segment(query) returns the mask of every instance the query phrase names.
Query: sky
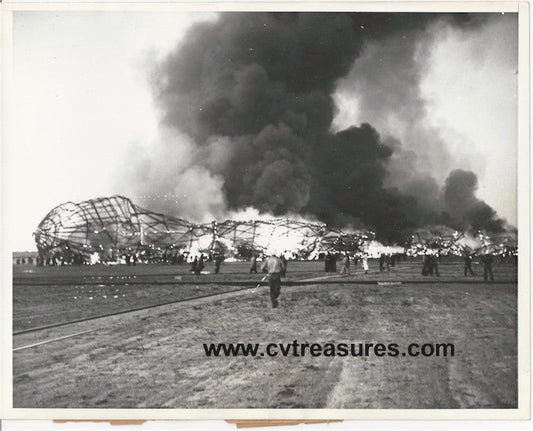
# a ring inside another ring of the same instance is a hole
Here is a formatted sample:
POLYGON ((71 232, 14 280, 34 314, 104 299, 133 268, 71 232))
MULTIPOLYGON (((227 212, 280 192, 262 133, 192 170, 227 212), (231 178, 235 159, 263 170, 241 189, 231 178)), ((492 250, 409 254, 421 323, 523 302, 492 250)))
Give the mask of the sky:
MULTIPOLYGON (((171 52, 193 22, 217 20, 214 13, 66 12, 16 12, 13 25, 13 69, 14 83, 3 147, 4 202, 9 242, 16 251, 34 249, 32 233, 49 210, 68 200, 76 201, 126 192, 131 189, 117 177, 136 154, 153 152, 165 131, 160 127, 160 113, 155 105, 149 79, 151 65, 171 52)), ((460 167, 471 169, 479 176, 479 197, 485 200, 512 224, 516 224, 517 75, 515 49, 516 22, 511 19, 488 23, 472 33, 444 26, 438 29, 426 55, 420 59, 420 93, 425 103, 425 126, 434 128, 445 142, 449 142, 460 167)), ((339 83, 335 96, 338 111, 332 126, 339 130, 368 120, 381 134, 400 134, 402 118, 390 122, 371 110, 361 110, 362 91, 348 79, 339 83)), ((184 187, 195 187, 193 180, 184 187)))
POLYGON ((12 229, 8 233, 16 250, 34 249, 32 234, 40 221, 52 208, 68 200, 77 201, 124 192, 116 178, 116 170, 133 150, 146 149, 157 133, 159 119, 148 81, 148 67, 155 59, 168 53, 183 36, 188 27, 197 21, 214 19, 214 14, 152 13, 135 13, 17 12, 14 18, 13 62, 14 84, 13 108, 8 137, 3 153, 6 179, 6 208, 12 229))

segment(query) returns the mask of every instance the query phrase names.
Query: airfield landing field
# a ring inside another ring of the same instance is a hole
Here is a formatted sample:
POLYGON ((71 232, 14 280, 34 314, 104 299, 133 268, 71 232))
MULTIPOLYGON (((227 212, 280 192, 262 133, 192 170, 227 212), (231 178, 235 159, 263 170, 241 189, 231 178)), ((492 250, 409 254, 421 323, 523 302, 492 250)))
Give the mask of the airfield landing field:
POLYGON ((220 274, 213 274, 213 263, 206 265, 206 275, 190 275, 188 265, 87 266, 39 268, 26 265, 13 265, 13 407, 20 408, 405 408, 410 409, 517 408, 517 264, 500 262, 494 266, 495 283, 483 283, 481 264, 474 265, 475 277, 463 277, 462 260, 445 260, 440 264, 441 277, 422 277, 420 258, 393 266, 390 272, 380 273, 375 259, 370 261, 370 274, 363 274, 360 266, 351 265, 352 275, 324 273, 323 262, 289 262, 278 309, 271 309, 267 285, 252 291, 264 274, 248 274, 248 263, 223 263, 220 274), (206 357, 202 343, 291 343, 296 340, 301 343, 398 343, 403 349, 410 343, 454 343, 454 357, 311 357, 222 357, 206 357))

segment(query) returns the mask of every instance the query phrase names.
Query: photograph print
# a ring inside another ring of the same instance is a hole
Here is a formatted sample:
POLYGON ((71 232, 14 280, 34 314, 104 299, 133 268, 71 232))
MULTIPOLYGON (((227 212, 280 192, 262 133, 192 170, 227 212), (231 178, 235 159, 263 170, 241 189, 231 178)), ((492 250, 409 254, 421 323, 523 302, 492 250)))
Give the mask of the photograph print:
POLYGON ((398 409, 416 414, 420 410, 458 411, 497 409, 511 413, 519 409, 519 297, 518 250, 519 56, 519 12, 506 9, 477 12, 241 11, 131 9, 113 10, 23 8, 11 12, 11 66, 3 157, 3 211, 10 277, 12 416, 31 408, 46 416, 46 409, 98 409, 99 419, 114 409, 268 409, 277 418, 287 409, 340 409, 353 412, 398 409))

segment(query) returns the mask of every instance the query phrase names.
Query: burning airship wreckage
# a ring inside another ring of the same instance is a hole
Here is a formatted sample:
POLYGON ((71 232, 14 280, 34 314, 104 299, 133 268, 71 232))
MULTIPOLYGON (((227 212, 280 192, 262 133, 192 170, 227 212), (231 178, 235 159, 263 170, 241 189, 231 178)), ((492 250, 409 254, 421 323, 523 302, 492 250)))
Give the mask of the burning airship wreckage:
POLYGON ((440 229, 419 229, 407 241, 405 247, 395 246, 384 246, 375 240, 375 234, 371 231, 347 231, 331 228, 326 225, 287 218, 268 218, 257 220, 229 220, 200 224, 196 224, 184 219, 155 212, 137 206, 128 198, 121 196, 113 196, 75 203, 69 202, 60 205, 51 210, 40 223, 34 235, 41 262, 83 263, 116 262, 131 258, 146 262, 174 261, 179 262, 203 253, 212 257, 218 255, 237 260, 246 259, 274 251, 295 259, 314 260, 326 253, 346 253, 376 257, 383 253, 405 253, 412 256, 434 253, 460 255, 466 253, 483 253, 488 251, 495 254, 509 255, 516 254, 516 241, 513 237, 491 238, 479 232, 476 237, 444 227, 440 229))
POLYGON ((374 236, 372 232, 355 232, 349 233, 329 228, 325 225, 310 223, 283 218, 244 221, 230 220, 200 224, 195 224, 184 219, 150 211, 133 204, 130 199, 120 196, 107 197, 77 203, 69 202, 62 204, 51 210, 41 222, 34 234, 38 250, 43 259, 54 258, 71 262, 79 260, 104 262, 115 261, 126 255, 135 256, 144 261, 157 261, 168 256, 181 260, 200 253, 211 255, 223 255, 227 258, 244 259, 273 251, 289 254, 294 258, 315 259, 320 253, 329 251, 359 252, 374 236))

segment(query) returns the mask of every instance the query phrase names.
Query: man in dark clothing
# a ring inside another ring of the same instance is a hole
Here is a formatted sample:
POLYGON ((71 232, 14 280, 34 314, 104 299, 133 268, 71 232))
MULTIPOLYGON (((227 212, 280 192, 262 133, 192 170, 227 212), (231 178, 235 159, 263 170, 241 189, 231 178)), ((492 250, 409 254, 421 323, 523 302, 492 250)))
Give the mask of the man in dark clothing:
POLYGON ((281 276, 284 277, 286 276, 287 266, 287 260, 283 254, 281 254, 280 259, 282 263, 282 267, 281 276))
POLYGON ((215 258, 215 274, 218 274, 220 270, 221 264, 223 262, 224 258, 222 255, 218 254, 215 258))
POLYGON ((192 273, 197 274, 197 272, 198 260, 196 256, 191 264, 191 272, 194 272, 192 273))
POLYGON ((475 276, 475 274, 472 269, 472 255, 467 252, 465 252, 464 267, 464 276, 466 277, 469 272, 472 276, 475 276))
POLYGON ((344 275, 350 275, 350 258, 348 253, 345 253, 345 254, 342 261, 343 265, 341 270, 341 274, 344 275))
POLYGON ((421 272, 423 276, 428 276, 430 272, 430 256, 427 254, 425 254, 423 258, 423 263, 422 272, 421 272))
POLYGON ((483 255, 482 254, 481 259, 484 265, 484 281, 487 282, 489 277, 490 277, 490 281, 494 281, 494 278, 492 268, 493 263, 494 259, 492 255, 493 254, 487 253, 483 255))
POLYGON ((430 272, 432 275, 434 271, 436 276, 440 276, 438 265, 438 255, 436 254, 434 254, 430 256, 431 262, 431 266, 432 268, 430 272))
POLYGON ((199 258, 196 266, 196 270, 195 274, 199 275, 204 268, 204 259, 203 254, 200 254, 200 258, 199 258))
POLYGON ((279 304, 278 299, 280 294, 281 284, 281 274, 284 270, 282 260, 273 254, 265 259, 263 263, 261 268, 262 272, 268 273, 269 279, 270 296, 273 308, 277 308, 279 304))
POLYGON ((385 268, 385 254, 383 253, 381 253, 379 259, 379 266, 380 272, 383 272, 385 268))
POLYGON ((257 256, 255 255, 253 255, 251 261, 250 269, 249 272, 252 273, 257 273, 257 256))

